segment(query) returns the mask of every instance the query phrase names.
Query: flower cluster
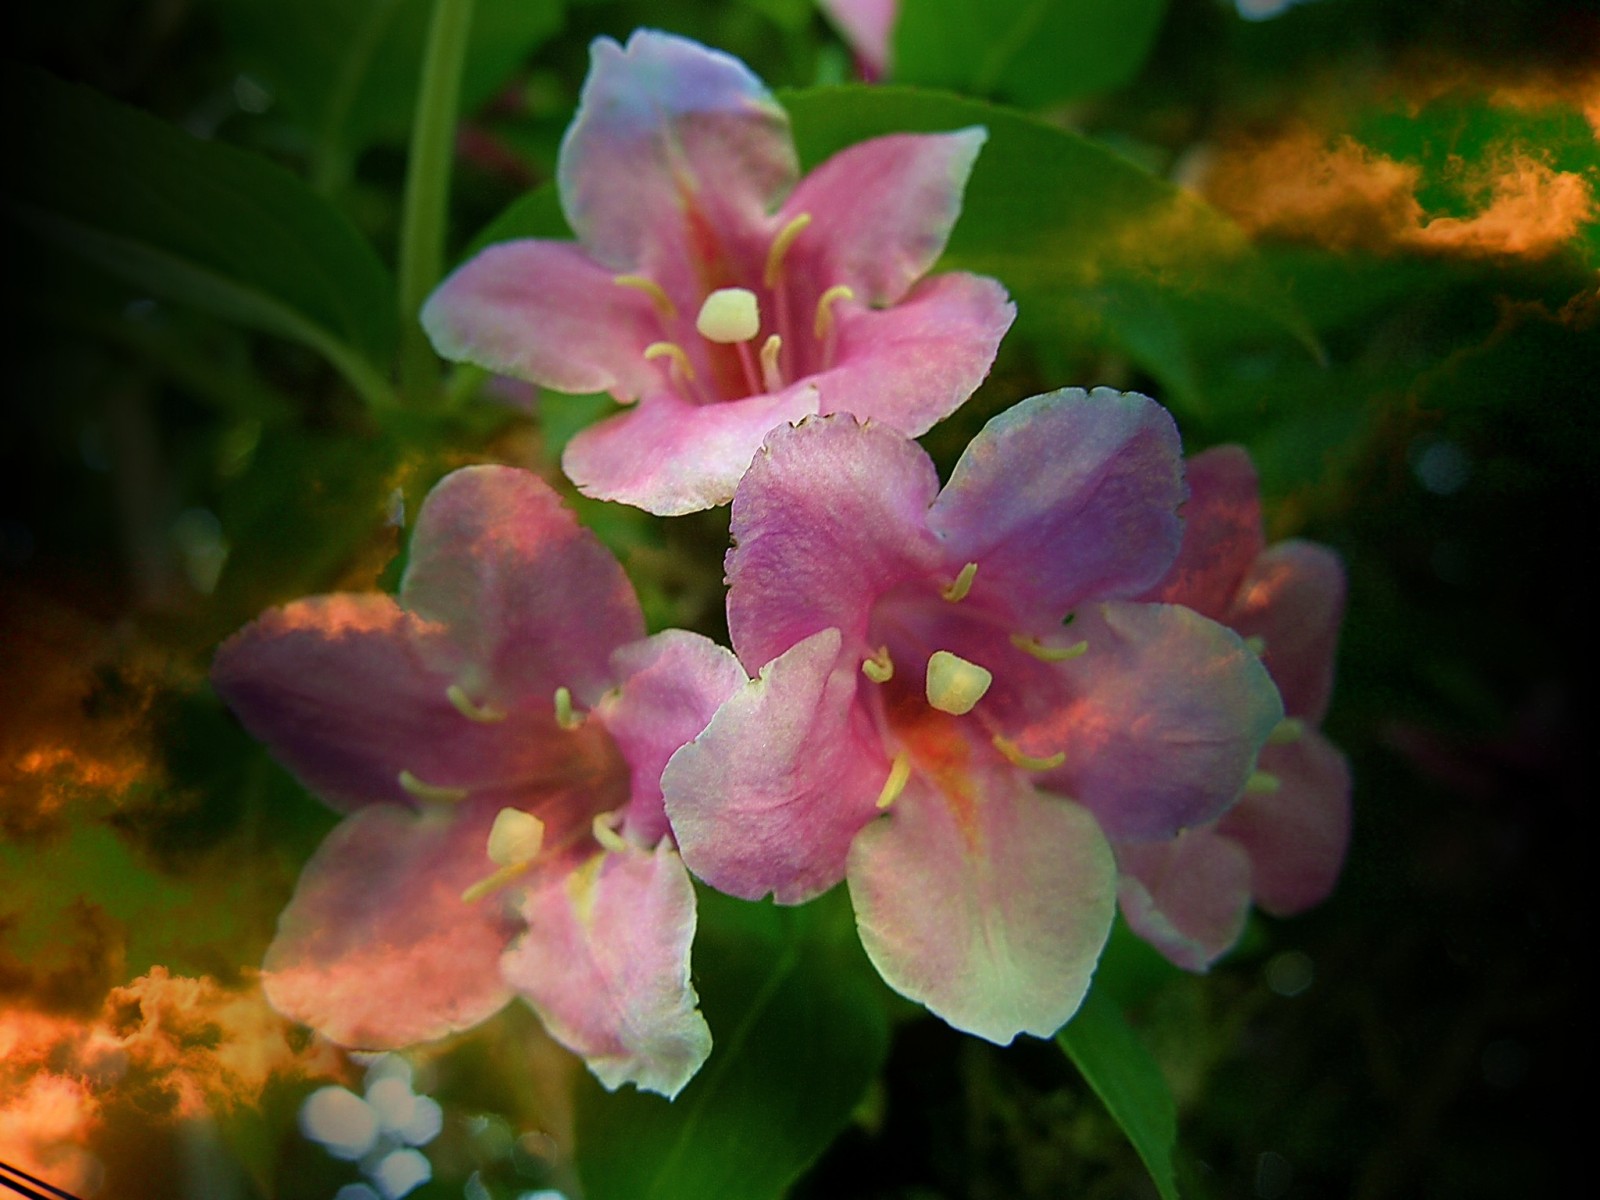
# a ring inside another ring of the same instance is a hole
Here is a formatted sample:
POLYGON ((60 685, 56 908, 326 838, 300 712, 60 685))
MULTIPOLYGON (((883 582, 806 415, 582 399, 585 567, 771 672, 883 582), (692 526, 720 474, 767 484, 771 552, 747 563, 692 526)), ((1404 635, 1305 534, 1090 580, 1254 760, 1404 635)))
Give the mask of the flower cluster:
POLYGON ((212 676, 223 699, 307 787, 346 815, 306 866, 263 964, 266 993, 282 1012, 353 1048, 395 1048, 470 1027, 520 996, 608 1088, 624 1082, 674 1096, 711 1051, 689 972, 696 903, 690 876, 738 897, 798 904, 846 881, 865 948, 886 983, 960 1028, 997 1042, 1056 1031, 1081 1003, 1119 902, 1131 925, 1180 965, 1202 969, 1234 941, 1251 898, 1276 914, 1298 911, 1330 890, 1348 831, 1348 778, 1341 758, 1316 730, 1328 698, 1343 576, 1329 552, 1300 542, 1265 548, 1249 460, 1225 448, 1184 463, 1173 419, 1148 397, 1102 389, 1036 395, 988 422, 943 484, 914 437, 960 406, 986 374, 1014 309, 995 280, 927 273, 944 249, 983 131, 880 138, 846 149, 800 180, 783 112, 743 64, 680 38, 641 31, 623 47, 602 38, 560 161, 560 197, 579 244, 522 240, 489 248, 445 280, 422 314, 440 352, 563 391, 607 390, 633 408, 575 437, 563 465, 580 490, 668 515, 731 501, 733 546, 726 563, 731 651, 685 630, 649 635, 623 571, 539 478, 509 467, 466 467, 441 480, 421 509, 399 593, 317 596, 270 611, 221 647, 212 676))

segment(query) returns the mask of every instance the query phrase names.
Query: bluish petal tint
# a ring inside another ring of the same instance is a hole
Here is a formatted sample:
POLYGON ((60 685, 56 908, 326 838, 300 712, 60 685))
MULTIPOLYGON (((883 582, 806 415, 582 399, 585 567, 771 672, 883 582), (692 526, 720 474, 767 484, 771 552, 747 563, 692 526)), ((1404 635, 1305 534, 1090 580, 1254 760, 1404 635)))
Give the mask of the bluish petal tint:
POLYGON ((1120 843, 1115 847, 1120 873, 1119 902, 1130 927, 1177 965, 1192 971, 1204 971, 1234 944, 1242 931, 1250 906, 1252 876, 1250 859, 1240 845, 1208 828, 1190 830, 1164 842, 1120 843))
POLYGON ((1026 400, 993 418, 966 449, 928 519, 957 560, 979 562, 983 586, 1019 614, 1064 616, 1072 607, 1097 599, 1129 595, 1146 589, 1164 574, 1177 552, 1182 531, 1177 511, 1185 496, 1178 433, 1169 413, 1145 396, 1102 389, 1065 389, 1026 400))

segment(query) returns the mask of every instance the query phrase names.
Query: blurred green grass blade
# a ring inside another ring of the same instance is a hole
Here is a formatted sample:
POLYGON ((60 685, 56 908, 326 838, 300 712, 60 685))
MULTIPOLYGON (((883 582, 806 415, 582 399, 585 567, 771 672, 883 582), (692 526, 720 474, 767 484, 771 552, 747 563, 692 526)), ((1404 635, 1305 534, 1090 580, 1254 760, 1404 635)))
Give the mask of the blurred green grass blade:
POLYGON ((694 947, 694 978, 716 1044, 707 1063, 673 1103, 626 1088, 608 1095, 590 1078, 579 1092, 577 1139, 580 1171, 588 1200, 776 1200, 844 1127, 887 1052, 887 1023, 874 977, 848 926, 848 938, 836 934, 829 919, 844 899, 830 895, 801 910, 741 902, 701 889, 700 929, 694 947))
POLYGON ((273 164, 227 146, 200 140, 134 109, 34 69, 11 65, 0 76, 0 92, 10 119, 0 144, 15 169, 6 196, 6 214, 29 231, 69 248, 132 285, 256 329, 302 342, 325 356, 370 403, 383 406, 393 397, 382 369, 393 349, 396 333, 394 285, 371 248, 335 210, 294 177, 273 164))
POLYGON ((1147 56, 1165 10, 1165 0, 942 0, 917 0, 902 5, 892 37, 892 76, 898 82, 1003 97, 1029 107, 1043 106, 1116 87, 1130 80, 1147 56))
POLYGON ((1162 1200, 1179 1200, 1172 1154, 1176 1143, 1176 1104, 1156 1062, 1124 1019, 1115 1002, 1100 986, 1092 988, 1076 1016, 1056 1035, 1056 1039, 1126 1135, 1147 1168, 1162 1200))

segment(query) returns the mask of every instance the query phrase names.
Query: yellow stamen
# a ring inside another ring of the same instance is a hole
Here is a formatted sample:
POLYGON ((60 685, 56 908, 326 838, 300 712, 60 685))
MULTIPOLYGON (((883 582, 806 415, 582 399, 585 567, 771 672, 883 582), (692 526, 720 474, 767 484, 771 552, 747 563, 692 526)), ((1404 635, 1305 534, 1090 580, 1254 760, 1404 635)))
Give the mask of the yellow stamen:
POLYGON ((696 319, 696 327, 699 333, 708 340, 720 344, 733 344, 747 341, 756 336, 760 327, 759 307, 756 295, 747 289, 735 287, 716 289, 706 297, 696 319))
POLYGON ((629 850, 632 846, 616 830, 613 824, 617 814, 609 813, 595 814, 592 824, 592 835, 605 851, 620 852, 629 850))
POLYGON ((472 904, 509 883, 530 869, 532 860, 510 864, 471 885, 460 894, 463 903, 472 904))
POLYGON ((963 600, 970 592, 978 567, 977 562, 967 562, 952 582, 941 589, 941 594, 946 600, 954 603, 963 600))
POLYGON ((399 785, 408 793, 424 801, 443 803, 455 803, 467 798, 468 789, 461 787, 440 786, 427 783, 408 770, 401 770, 397 778, 399 785))
POLYGON ((1089 643, 1085 640, 1066 646, 1049 646, 1036 637, 1023 634, 1012 634, 1010 639, 1013 645, 1043 662, 1060 662, 1078 658, 1087 651, 1089 643))
POLYGON ((1268 738, 1268 744, 1279 745, 1292 744, 1300 739, 1305 731, 1305 724, 1300 718, 1286 717, 1274 728, 1268 738))
POLYGON ((1270 794, 1275 793, 1281 788, 1281 781, 1279 777, 1269 772, 1257 770, 1253 772, 1245 784, 1244 791, 1248 794, 1270 794))
POLYGON ((934 651, 928 660, 925 686, 928 703, 935 709, 953 715, 966 715, 987 692, 993 680, 992 673, 983 667, 944 650, 934 651))
POLYGON ((887 646, 880 646, 875 653, 863 661, 861 669, 864 675, 873 682, 880 684, 888 682, 894 675, 894 665, 889 653, 887 646))
POLYGON ((783 382, 779 361, 782 340, 778 334, 771 334, 766 340, 759 354, 763 385, 768 393, 782 390, 783 382))
POLYGON ((638 290, 650 297, 662 319, 671 320, 677 316, 676 306, 661 286, 654 281, 643 276, 631 274, 615 275, 613 282, 617 285, 638 290))
POLYGON ((565 685, 557 688, 554 694, 554 705, 557 724, 563 729, 570 731, 578 729, 584 722, 585 716, 574 709, 570 691, 565 685))
POLYGON ((503 710, 478 704, 471 699, 461 685, 452 683, 446 690, 447 699, 462 715, 473 721, 481 723, 495 723, 505 720, 507 715, 503 710))
POLYGON ((813 219, 809 212, 802 212, 790 220, 776 236, 769 250, 763 274, 763 284, 770 289, 776 285, 780 277, 783 260, 788 250, 813 219))
POLYGON ((487 853, 490 860, 502 867, 530 861, 537 857, 543 843, 545 824, 533 814, 511 807, 504 807, 498 812, 492 825, 487 844, 487 853))
POLYGON ((1053 770, 1063 764, 1066 758, 1065 752, 1059 751, 1047 757, 1030 756, 1023 752, 1015 742, 1005 736, 997 734, 992 739, 993 745, 1013 764, 1026 770, 1039 771, 1053 770))
POLYGON ((820 340, 825 339, 832 330, 833 323, 832 306, 837 300, 854 300, 854 292, 849 286, 840 284, 829 288, 818 298, 814 319, 814 336, 820 340))
POLYGON ((1245 647, 1258 657, 1264 656, 1266 649, 1265 639, 1259 635, 1253 635, 1243 639, 1245 647))
POLYGON ((889 773, 876 801, 877 809, 887 810, 903 791, 909 779, 911 767, 908 757, 904 753, 896 755, 892 762, 889 773))
POLYGON ((662 357, 668 357, 672 359, 675 368, 681 372, 685 381, 692 382, 695 378, 694 369, 684 349, 675 342, 660 341, 649 344, 642 354, 647 361, 662 357))

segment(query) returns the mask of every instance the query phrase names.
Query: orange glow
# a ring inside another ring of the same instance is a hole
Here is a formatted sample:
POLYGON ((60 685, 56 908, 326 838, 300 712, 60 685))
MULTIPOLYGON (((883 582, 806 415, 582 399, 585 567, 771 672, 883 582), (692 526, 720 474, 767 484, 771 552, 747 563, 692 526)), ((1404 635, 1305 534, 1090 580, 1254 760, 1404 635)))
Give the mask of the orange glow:
POLYGON ((1587 182, 1577 174, 1556 171, 1526 155, 1518 155, 1489 174, 1487 185, 1491 199, 1487 206, 1472 218, 1435 218, 1419 229, 1406 231, 1404 242, 1429 249, 1450 250, 1466 254, 1542 256, 1558 251, 1595 213, 1595 202, 1587 182))

